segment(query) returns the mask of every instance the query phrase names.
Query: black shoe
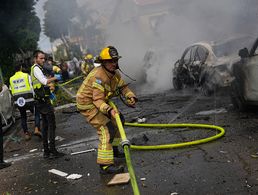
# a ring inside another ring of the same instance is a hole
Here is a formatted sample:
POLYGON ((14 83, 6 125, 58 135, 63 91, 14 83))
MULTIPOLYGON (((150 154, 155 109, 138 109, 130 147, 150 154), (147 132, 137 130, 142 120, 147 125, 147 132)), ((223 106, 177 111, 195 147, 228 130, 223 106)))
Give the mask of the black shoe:
POLYGON ((117 167, 112 164, 113 165, 100 165, 100 174, 104 175, 109 174, 114 174, 123 173, 124 171, 124 167, 122 166, 117 167))
POLYGON ((125 156, 124 152, 120 152, 118 148, 119 147, 114 146, 113 149, 114 157, 119 158, 125 158, 125 156))
POLYGON ((0 169, 3 169, 8 167, 11 166, 11 163, 1 162, 0 165, 0 169))
POLYGON ((50 151, 49 159, 50 157, 50 159, 57 158, 65 156, 65 153, 59 152, 55 149, 55 150, 50 151))
POLYGON ((50 154, 50 152, 48 151, 44 151, 43 154, 43 158, 46 158, 44 159, 49 158, 50 154))

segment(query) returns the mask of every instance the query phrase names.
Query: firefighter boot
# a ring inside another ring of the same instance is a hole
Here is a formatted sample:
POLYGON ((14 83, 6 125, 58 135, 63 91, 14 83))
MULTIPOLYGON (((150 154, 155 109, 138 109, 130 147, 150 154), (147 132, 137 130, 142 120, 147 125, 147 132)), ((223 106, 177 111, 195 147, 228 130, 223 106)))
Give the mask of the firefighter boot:
POLYGON ((119 158, 125 158, 125 156, 124 152, 120 152, 118 148, 118 146, 113 146, 113 149, 114 157, 119 158))
POLYGON ((34 135, 39 137, 42 138, 42 134, 38 127, 35 127, 34 131, 34 135))
POLYGON ((50 153, 49 158, 52 159, 61 157, 65 156, 65 153, 60 152, 55 149, 51 149, 53 150, 50 150, 50 153))
POLYGON ((116 167, 116 166, 112 164, 110 165, 100 165, 100 174, 104 175, 109 174, 115 174, 122 173, 124 172, 124 168, 125 167, 121 166, 116 167))

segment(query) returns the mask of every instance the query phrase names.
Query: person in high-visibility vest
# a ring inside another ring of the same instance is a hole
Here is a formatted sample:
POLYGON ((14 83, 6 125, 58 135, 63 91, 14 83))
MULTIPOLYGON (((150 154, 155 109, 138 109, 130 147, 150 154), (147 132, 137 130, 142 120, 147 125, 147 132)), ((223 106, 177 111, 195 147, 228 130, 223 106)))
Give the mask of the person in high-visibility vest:
POLYGON ((45 54, 44 52, 40 50, 36 50, 33 55, 34 57, 34 64, 31 68, 31 74, 34 92, 35 92, 35 96, 34 97, 36 102, 36 106, 40 113, 41 113, 43 126, 43 150, 44 148, 43 157, 45 158, 49 158, 51 159, 64 156, 65 154, 57 151, 56 149, 55 140, 55 136, 56 126, 54 110, 49 98, 50 94, 50 89, 48 85, 50 83, 57 80, 57 78, 55 77, 47 77, 43 67, 45 60, 45 54), (48 141, 48 133, 49 135, 49 144, 48 141))
MULTIPOLYGON (((33 99, 34 94, 33 87, 32 88, 31 78, 29 74, 22 72, 22 66, 19 64, 15 66, 15 69, 16 73, 11 77, 9 81, 10 83, 10 89, 14 99, 14 103, 17 107, 20 112, 21 118, 21 122, 22 128, 24 132, 26 140, 30 140, 31 136, 31 134, 27 126, 27 115, 26 110, 30 110, 33 114, 34 112, 34 97, 33 99)), ((40 126, 39 121, 35 119, 35 127, 34 134, 40 137, 41 137, 40 126)))

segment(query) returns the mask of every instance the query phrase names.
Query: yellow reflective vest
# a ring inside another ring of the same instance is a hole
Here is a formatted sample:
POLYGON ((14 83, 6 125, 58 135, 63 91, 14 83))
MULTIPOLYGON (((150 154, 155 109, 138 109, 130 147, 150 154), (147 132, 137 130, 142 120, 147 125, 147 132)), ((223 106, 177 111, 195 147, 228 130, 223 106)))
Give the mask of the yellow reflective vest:
POLYGON ((33 93, 33 92, 30 85, 29 80, 29 75, 20 71, 18 71, 10 78, 10 82, 11 92, 13 96, 22 94, 33 93))
POLYGON ((33 89, 40 89, 42 85, 38 79, 34 76, 34 67, 37 66, 43 71, 43 70, 39 65, 35 64, 31 67, 31 75, 33 87, 33 89))
POLYGON ((45 76, 45 73, 42 67, 36 64, 34 64, 31 68, 31 75, 33 88, 35 93, 35 97, 36 99, 40 99, 44 98, 49 97, 50 93, 50 91, 49 86, 45 86, 35 77, 34 73, 34 69, 36 66, 40 68, 40 69, 43 73, 45 76))
POLYGON ((23 97, 24 98, 26 103, 32 102, 34 101, 33 96, 33 90, 31 87, 29 80, 29 75, 26 73, 21 72, 23 71, 18 71, 11 77, 9 81, 10 83, 10 89, 13 96, 14 96, 15 104, 17 104, 17 102, 16 102, 19 97, 23 97))

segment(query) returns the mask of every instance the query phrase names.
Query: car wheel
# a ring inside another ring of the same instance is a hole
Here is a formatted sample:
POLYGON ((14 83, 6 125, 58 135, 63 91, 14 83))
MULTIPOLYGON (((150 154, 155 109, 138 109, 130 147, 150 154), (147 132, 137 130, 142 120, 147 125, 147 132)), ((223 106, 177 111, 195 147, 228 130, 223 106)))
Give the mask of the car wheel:
POLYGON ((183 87, 183 83, 177 78, 173 78, 173 83, 174 89, 179 90, 181 90, 183 87))

